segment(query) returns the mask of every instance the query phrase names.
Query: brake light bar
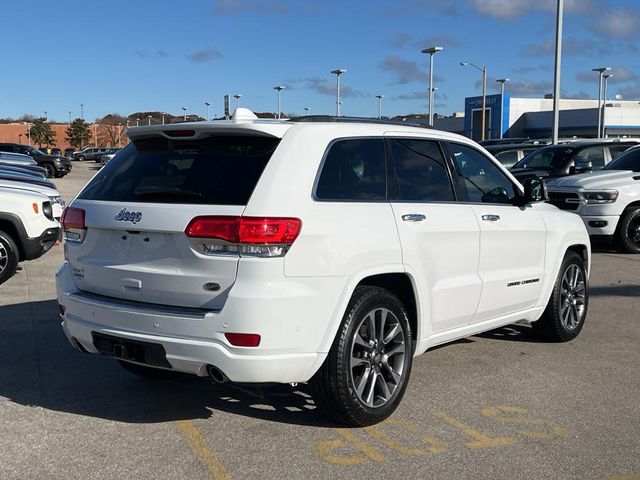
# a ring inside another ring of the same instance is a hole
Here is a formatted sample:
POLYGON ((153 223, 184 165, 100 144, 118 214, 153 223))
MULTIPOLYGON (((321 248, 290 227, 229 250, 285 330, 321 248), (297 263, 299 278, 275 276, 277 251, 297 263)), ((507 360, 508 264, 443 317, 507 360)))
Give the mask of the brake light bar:
POLYGON ((287 217, 254 217, 232 216, 200 216, 191 220, 185 230, 185 234, 192 239, 194 244, 201 253, 211 255, 229 253, 240 253, 244 255, 270 257, 283 256, 288 250, 300 233, 302 223, 300 219, 287 217))
POLYGON ((167 136, 175 138, 180 137, 191 137, 195 136, 195 130, 170 130, 164 132, 167 136))

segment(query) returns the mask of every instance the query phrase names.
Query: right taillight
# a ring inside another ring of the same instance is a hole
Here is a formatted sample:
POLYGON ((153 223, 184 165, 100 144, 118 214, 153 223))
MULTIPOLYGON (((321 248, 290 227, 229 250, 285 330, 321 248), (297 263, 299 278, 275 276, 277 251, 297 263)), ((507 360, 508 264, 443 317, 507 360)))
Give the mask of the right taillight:
POLYGON ((300 219, 285 217, 250 217, 228 216, 203 216, 194 218, 189 224, 185 231, 186 235, 191 238, 194 246, 199 252, 207 255, 224 254, 239 254, 247 256, 274 257, 284 256, 300 233, 302 223, 300 219))
POLYGON ((64 209, 61 219, 61 222, 65 237, 66 240, 72 242, 81 243, 84 239, 86 234, 85 213, 84 209, 69 207, 64 209))

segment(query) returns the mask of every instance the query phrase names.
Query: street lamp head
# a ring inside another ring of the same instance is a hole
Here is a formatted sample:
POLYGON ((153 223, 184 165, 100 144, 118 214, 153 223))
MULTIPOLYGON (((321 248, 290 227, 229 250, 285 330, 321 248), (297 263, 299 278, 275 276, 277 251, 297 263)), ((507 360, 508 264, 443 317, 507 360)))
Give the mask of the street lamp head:
POLYGON ((207 101, 206 103, 205 101, 205 105, 207 106, 211 106, 212 103, 207 101))
POLYGON ((380 99, 384 98, 384 95, 376 95, 376 98, 380 99))
POLYGON ((283 85, 279 85, 274 87, 273 86, 274 90, 281 91, 287 88, 283 85))
POLYGON ((242 97, 242 95, 240 94, 236 94, 232 96, 234 96, 234 98, 238 99, 242 97))
POLYGON ((603 74, 603 77, 605 80, 609 78, 615 76, 612 74, 603 74))
POLYGON ((504 84, 505 83, 510 81, 510 79, 508 78, 505 78, 501 79, 497 79, 496 82, 504 84))
POLYGON ((184 106, 180 108, 184 111, 187 111, 188 109, 189 108, 184 106))
POLYGON ((331 73, 339 76, 340 75, 347 72, 347 70, 345 69, 334 69, 336 70, 332 70, 331 73))
POLYGON ((467 61, 462 61, 461 60, 460 65, 464 67, 464 66, 468 66, 469 64, 469 62, 467 61))
POLYGON ((593 68, 592 71, 597 72, 598 72, 601 74, 606 71, 612 70, 611 69, 611 67, 600 67, 596 68, 593 68))
POLYGON ((430 54, 432 55, 436 53, 444 50, 444 48, 443 47, 435 46, 433 47, 432 47, 421 50, 421 53, 430 54))

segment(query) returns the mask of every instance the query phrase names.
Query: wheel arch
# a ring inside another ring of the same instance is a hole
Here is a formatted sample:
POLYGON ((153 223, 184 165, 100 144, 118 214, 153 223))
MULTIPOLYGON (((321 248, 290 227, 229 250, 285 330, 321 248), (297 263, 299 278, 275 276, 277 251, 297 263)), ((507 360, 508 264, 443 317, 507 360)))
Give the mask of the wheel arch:
POLYGON ((23 260, 25 256, 22 239, 24 238, 24 234, 22 226, 18 219, 13 215, 6 213, 0 212, 0 229, 9 235, 17 246, 19 254, 19 261, 23 260))
POLYGON ((329 351, 339 330, 344 314, 357 287, 364 285, 381 287, 386 289, 400 298, 407 311, 414 341, 414 348, 421 337, 420 300, 415 280, 410 273, 406 272, 402 265, 381 267, 376 269, 368 269, 352 276, 346 284, 344 291, 337 304, 330 324, 320 344, 320 351, 325 353, 329 351))

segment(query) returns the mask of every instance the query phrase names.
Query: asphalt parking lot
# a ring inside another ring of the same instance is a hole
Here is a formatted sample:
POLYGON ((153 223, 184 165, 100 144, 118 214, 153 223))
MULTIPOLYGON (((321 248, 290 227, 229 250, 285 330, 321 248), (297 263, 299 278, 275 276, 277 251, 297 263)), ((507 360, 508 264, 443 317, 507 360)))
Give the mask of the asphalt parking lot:
MULTIPOLYGON (((569 344, 541 343, 523 325, 505 328, 434 349, 415 360, 408 390, 398 412, 379 426, 350 430, 328 423, 317 412, 304 386, 260 388, 212 385, 205 379, 186 377, 164 382, 152 382, 134 377, 110 359, 84 355, 71 348, 60 329, 56 306, 54 272, 63 259, 62 246, 57 246, 43 258, 23 264, 17 275, 0 288, 0 479, 51 478, 148 478, 239 479, 292 478, 584 479, 640 479, 640 257, 599 250, 594 253, 589 311, 583 333, 569 344)), ((68 201, 95 172, 97 164, 75 162, 71 175, 56 181, 64 198, 68 201)))

